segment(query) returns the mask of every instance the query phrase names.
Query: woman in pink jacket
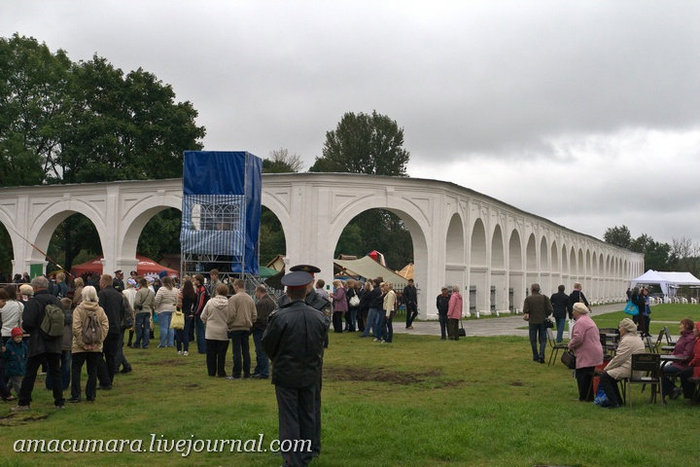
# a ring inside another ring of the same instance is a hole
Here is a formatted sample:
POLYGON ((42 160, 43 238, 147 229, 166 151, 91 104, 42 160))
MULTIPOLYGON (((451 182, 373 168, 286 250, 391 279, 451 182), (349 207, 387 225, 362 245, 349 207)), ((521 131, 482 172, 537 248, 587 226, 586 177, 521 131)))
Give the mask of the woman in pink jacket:
POLYGON ((574 351, 576 358, 576 369, 575 371, 579 395, 579 401, 593 401, 594 397, 592 389, 593 376, 595 367, 603 362, 603 351, 600 339, 599 331, 595 323, 588 315, 589 310, 584 303, 577 302, 573 306, 573 314, 576 324, 573 328, 571 339, 568 345, 569 350, 574 351))
POLYGON ((458 340, 458 322, 462 315, 463 301, 459 291, 459 286, 454 286, 449 300, 447 317, 448 317, 447 329, 448 331, 448 339, 453 340, 458 340))

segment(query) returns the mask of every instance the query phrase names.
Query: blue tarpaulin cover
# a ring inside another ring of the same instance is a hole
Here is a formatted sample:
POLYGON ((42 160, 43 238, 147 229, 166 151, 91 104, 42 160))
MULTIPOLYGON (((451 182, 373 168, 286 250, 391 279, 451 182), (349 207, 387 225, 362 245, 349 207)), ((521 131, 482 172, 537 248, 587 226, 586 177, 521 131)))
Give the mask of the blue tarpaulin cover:
POLYGON ((247 152, 194 151, 185 151, 183 178, 183 199, 181 239, 183 253, 233 256, 232 271, 258 275, 258 242, 261 208, 262 160, 247 152))

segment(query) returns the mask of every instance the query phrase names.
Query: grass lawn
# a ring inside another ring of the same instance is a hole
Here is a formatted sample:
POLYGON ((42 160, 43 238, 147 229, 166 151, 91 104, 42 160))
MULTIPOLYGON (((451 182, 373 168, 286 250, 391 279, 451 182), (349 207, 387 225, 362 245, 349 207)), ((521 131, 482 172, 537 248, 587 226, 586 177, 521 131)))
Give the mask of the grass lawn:
MULTIPOLYGON (((650 334, 656 338, 664 326, 668 326, 671 334, 676 335, 680 334, 679 327, 680 321, 685 318, 690 318, 695 322, 700 320, 700 305, 696 304, 662 304, 651 307, 651 313, 650 334)), ((626 317, 631 317, 622 311, 623 305, 621 305, 621 310, 618 312, 604 314, 593 317, 593 319, 599 328, 617 328, 619 321, 626 317)))
MULTIPOLYGON (((393 344, 376 344, 355 334, 330 334, 331 343, 325 357, 323 392, 323 453, 312 465, 325 466, 399 465, 404 466, 464 465, 644 465, 685 466, 693 464, 693 449, 700 431, 700 406, 690 406, 680 399, 650 406, 638 386, 633 391, 633 407, 609 410, 572 400, 578 396, 571 372, 558 362, 553 368, 531 362, 528 339, 516 337, 470 338, 454 342, 426 336, 397 335, 393 344)), ((43 389, 43 379, 38 379, 31 411, 11 415, 9 402, 0 406, 0 465, 195 465, 280 465, 280 456, 270 453, 192 453, 186 459, 178 453, 131 453, 79 453, 13 453, 13 444, 20 439, 114 439, 143 440, 143 449, 148 448, 153 433, 157 440, 228 439, 258 439, 261 432, 264 436, 263 449, 277 436, 277 414, 273 385, 263 380, 228 381, 207 377, 203 355, 177 356, 172 349, 125 350, 135 371, 117 377, 112 391, 99 391, 96 403, 69 404, 62 412, 53 408, 50 392, 43 389)))

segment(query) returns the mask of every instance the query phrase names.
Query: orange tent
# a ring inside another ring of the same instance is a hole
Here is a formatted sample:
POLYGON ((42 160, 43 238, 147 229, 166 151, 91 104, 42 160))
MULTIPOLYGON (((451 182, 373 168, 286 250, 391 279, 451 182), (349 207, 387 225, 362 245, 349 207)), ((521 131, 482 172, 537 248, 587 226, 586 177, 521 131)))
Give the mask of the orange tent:
MULTIPOLYGON (((169 276, 180 276, 178 271, 164 266, 145 256, 137 255, 136 258, 138 262, 136 270, 139 275, 156 274, 164 270, 168 273, 169 276)), ((81 264, 72 266, 71 273, 76 277, 86 274, 92 273, 101 274, 103 273, 103 267, 102 262, 103 256, 100 256, 81 264)), ((130 271, 124 271, 124 272, 127 277, 130 271)), ((108 273, 112 274, 113 270, 108 273)))

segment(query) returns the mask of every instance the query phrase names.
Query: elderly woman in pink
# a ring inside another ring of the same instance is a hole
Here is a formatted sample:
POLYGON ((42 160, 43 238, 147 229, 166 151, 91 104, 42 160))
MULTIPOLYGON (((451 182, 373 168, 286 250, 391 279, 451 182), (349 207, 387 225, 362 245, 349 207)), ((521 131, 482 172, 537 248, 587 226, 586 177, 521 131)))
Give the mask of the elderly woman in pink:
POLYGON ((448 339, 453 340, 458 340, 458 322, 461 318, 463 306, 463 301, 459 291, 459 287, 455 285, 452 289, 452 293, 449 300, 447 317, 448 317, 447 329, 448 331, 448 339))
POLYGON ((579 396, 578 401, 593 401, 594 397, 592 389, 593 376, 595 367, 603 362, 603 351, 600 339, 599 331, 596 325, 589 315, 589 309, 584 303, 578 302, 573 304, 573 316, 576 321, 576 325, 573 328, 571 339, 568 345, 569 350, 575 351, 576 359, 576 368, 575 372, 578 388, 579 396))

